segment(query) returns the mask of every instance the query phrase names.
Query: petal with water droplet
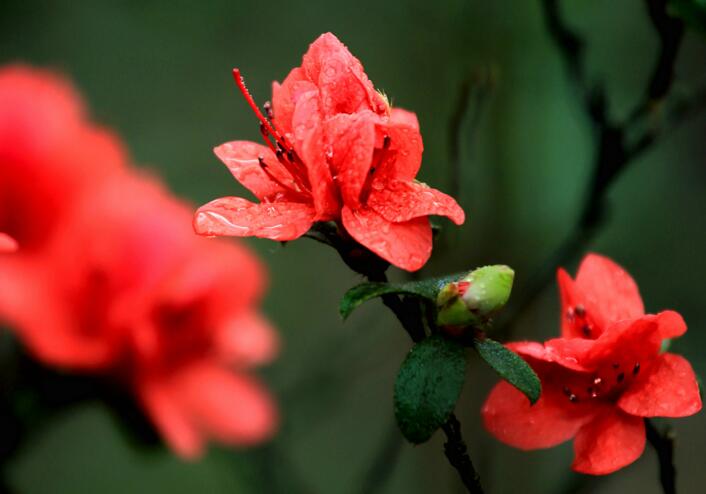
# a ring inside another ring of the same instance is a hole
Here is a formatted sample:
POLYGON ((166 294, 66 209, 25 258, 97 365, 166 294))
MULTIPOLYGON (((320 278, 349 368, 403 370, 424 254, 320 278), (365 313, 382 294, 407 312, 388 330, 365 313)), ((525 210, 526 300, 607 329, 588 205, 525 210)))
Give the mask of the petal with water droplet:
POLYGON ((303 94, 309 91, 317 89, 316 87, 307 77, 303 69, 297 67, 292 70, 281 84, 273 81, 272 92, 273 96, 272 101, 274 116, 273 122, 279 132, 284 134, 292 132, 292 119, 297 100, 303 94))
POLYGON ((605 326, 621 320, 637 318, 644 314, 644 306, 637 285, 629 274, 621 267, 611 260, 603 256, 595 254, 588 254, 581 262, 575 282, 577 288, 583 292, 596 308, 599 314, 593 314, 604 320, 605 326))
POLYGON ((423 216, 434 215, 446 216, 459 226, 465 219, 465 214, 456 201, 451 197, 422 183, 409 181, 392 180, 385 183, 382 189, 372 188, 367 202, 368 206, 389 221, 397 223, 406 221, 423 216))
POLYGON ((338 39, 332 33, 325 33, 312 43, 302 60, 302 67, 309 79, 315 83, 321 92, 323 104, 322 110, 326 116, 331 116, 337 113, 353 113, 364 110, 371 110, 379 114, 387 113, 387 105, 381 95, 375 91, 374 86, 365 73, 362 65, 338 39))
POLYGON ((386 123, 378 123, 377 138, 381 143, 386 135, 390 141, 388 150, 379 167, 377 175, 387 179, 412 180, 416 177, 421 165, 423 149, 423 141, 418 127, 410 126, 409 118, 405 118, 403 123, 391 119, 386 123))
POLYGON ((499 440, 514 447, 526 450, 552 447, 571 439, 584 424, 592 418, 595 407, 570 404, 555 383, 547 382, 540 372, 542 380, 542 396, 533 406, 524 394, 506 381, 502 381, 494 387, 481 409, 481 413, 485 428, 499 440))
POLYGON ((272 199, 277 196, 288 195, 292 190, 296 190, 296 186, 291 176, 277 159, 270 149, 262 145, 248 141, 231 141, 214 148, 214 154, 227 166, 233 177, 254 194, 260 200, 272 199), (268 171, 276 180, 272 179, 263 169, 260 162, 260 157, 268 171))
POLYGON ((317 91, 311 91, 301 96, 297 104, 292 121, 294 129, 295 147, 305 166, 317 215, 316 220, 328 220, 338 218, 340 205, 326 157, 326 151, 327 147, 325 142, 324 127, 322 123, 319 104, 319 95, 317 91))
POLYGON ((360 207, 360 194, 367 179, 372 164, 375 144, 375 125, 376 115, 369 111, 356 114, 343 114, 337 115, 326 122, 328 140, 332 146, 332 151, 329 160, 332 169, 337 178, 337 182, 342 194, 343 201, 351 207, 356 208, 360 207))
POLYGON ((657 360, 623 393, 618 402, 618 406, 624 411, 632 415, 647 417, 680 417, 692 415, 701 410, 702 406, 698 383, 693 370, 689 362, 680 355, 666 353, 659 356, 657 360))
POLYGON ((415 271, 421 268, 430 257, 432 246, 432 236, 430 224, 426 217, 418 218, 402 223, 391 223, 372 210, 365 208, 354 210, 344 206, 342 212, 343 225, 351 236, 361 244, 385 260, 402 269, 409 271, 415 271))
POLYGON ((315 213, 312 207, 303 203, 281 202, 256 204, 242 198, 232 197, 224 197, 210 202, 198 209, 194 218, 194 229, 199 235, 210 236, 236 236, 240 237, 253 236, 281 241, 293 240, 304 234, 311 226, 314 220, 315 213))
POLYGON ((604 413, 581 428, 577 434, 574 443, 575 458, 571 468, 578 472, 595 475, 603 475, 611 473, 628 465, 641 456, 645 446, 645 432, 644 419, 629 415, 614 407, 608 407, 604 413))

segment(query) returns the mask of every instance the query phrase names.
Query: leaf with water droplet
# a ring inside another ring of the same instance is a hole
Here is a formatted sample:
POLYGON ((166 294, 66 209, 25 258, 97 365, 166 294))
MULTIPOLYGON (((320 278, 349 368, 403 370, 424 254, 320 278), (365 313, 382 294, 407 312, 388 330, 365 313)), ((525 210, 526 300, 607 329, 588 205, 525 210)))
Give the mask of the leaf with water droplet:
POLYGON ((500 343, 489 338, 480 339, 478 338, 474 340, 474 347, 482 359, 489 365, 505 380, 527 396, 532 405, 539 399, 541 392, 541 384, 539 378, 529 365, 518 355, 500 343))
POLYGON ((410 282, 398 283, 391 283, 373 282, 360 284, 348 290, 340 302, 339 311, 344 320, 358 307, 367 301, 388 294, 395 294, 411 296, 428 300, 435 303, 439 292, 443 286, 453 281, 457 281, 468 273, 464 272, 445 276, 410 282))
POLYGON ((439 335, 433 335, 414 346, 405 359, 401 366, 395 382, 394 395, 395 416, 399 427, 405 438, 415 444, 424 443, 445 422, 453 411, 462 389, 465 380, 466 364, 466 353, 464 348, 456 342, 447 339, 439 335))

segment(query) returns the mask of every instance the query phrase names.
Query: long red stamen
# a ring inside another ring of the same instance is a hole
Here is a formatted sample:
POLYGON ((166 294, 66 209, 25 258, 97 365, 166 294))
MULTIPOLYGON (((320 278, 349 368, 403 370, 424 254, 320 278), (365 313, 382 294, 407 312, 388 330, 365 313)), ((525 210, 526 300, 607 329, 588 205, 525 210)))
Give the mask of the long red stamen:
POLYGON ((275 146, 274 145, 270 139, 270 135, 267 130, 265 126, 261 123, 259 126, 261 135, 266 144, 270 149, 272 152, 276 152, 275 146))
POLYGON ((287 143, 281 135, 270 123, 261 112, 247 88, 243 78, 238 68, 233 68, 233 76, 237 85, 247 102, 269 134, 273 136, 277 142, 278 142, 286 149, 288 149, 287 143))

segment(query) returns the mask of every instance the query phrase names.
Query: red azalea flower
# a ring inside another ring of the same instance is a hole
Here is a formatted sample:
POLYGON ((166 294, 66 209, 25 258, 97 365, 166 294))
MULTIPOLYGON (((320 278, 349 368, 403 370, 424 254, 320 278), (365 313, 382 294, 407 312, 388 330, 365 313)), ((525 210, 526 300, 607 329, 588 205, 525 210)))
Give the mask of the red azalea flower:
POLYGON ((526 450, 551 447, 574 438, 575 457, 572 468, 579 472, 597 475, 607 474, 629 465, 642 454, 645 444, 644 417, 683 417, 697 413, 702 407, 697 380, 689 362, 679 355, 659 352, 663 340, 678 337, 685 333, 686 325, 678 313, 668 310, 655 315, 645 315, 642 301, 635 283, 625 271, 607 258, 592 254, 584 258, 575 281, 563 270, 559 269, 558 278, 562 301, 562 337, 544 343, 520 342, 507 345, 528 361, 540 377, 543 389, 541 398, 534 406, 515 388, 503 381, 492 390, 482 410, 485 427, 496 437, 507 444, 526 450))
POLYGON ((238 85, 260 120, 266 146, 244 141, 229 142, 216 148, 215 153, 228 167, 233 175, 260 200, 259 205, 234 196, 218 199, 198 209, 194 222, 197 233, 204 235, 255 236, 283 241, 298 238, 310 228, 313 222, 335 220, 340 222, 354 239, 389 262, 409 271, 419 269, 430 257, 432 242, 428 215, 446 215, 459 225, 464 221, 464 213, 451 197, 414 180, 420 166, 423 147, 417 119, 413 113, 391 108, 384 97, 374 89, 361 64, 334 35, 328 33, 319 37, 304 55, 301 66, 292 70, 282 84, 274 83, 272 105, 266 104, 267 119, 259 110, 246 89, 238 70, 234 71, 238 85))
POLYGON ((255 308, 264 284, 264 271, 253 255, 242 246, 210 242, 192 235, 189 209, 172 198, 155 183, 126 174, 96 188, 78 203, 43 257, 43 264, 21 283, 14 285, 11 298, 0 301, 0 310, 10 321, 22 339, 42 362, 65 368, 109 374, 132 388, 169 445, 184 458, 198 456, 207 437, 232 445, 251 444, 270 437, 276 426, 276 409, 269 395, 248 370, 271 359, 277 350, 277 336, 255 308))

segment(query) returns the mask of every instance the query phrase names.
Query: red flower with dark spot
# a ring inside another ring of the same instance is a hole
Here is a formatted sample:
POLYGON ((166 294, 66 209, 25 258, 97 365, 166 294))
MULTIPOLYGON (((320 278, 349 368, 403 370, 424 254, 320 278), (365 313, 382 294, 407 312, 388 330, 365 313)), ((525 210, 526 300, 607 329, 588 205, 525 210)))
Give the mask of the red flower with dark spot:
POLYGON ((292 70, 282 84, 274 83, 272 104, 265 104, 266 116, 262 114, 247 91, 238 70, 234 71, 237 84, 260 120, 266 146, 244 141, 229 142, 216 148, 214 153, 227 165, 233 176, 257 197, 261 203, 253 203, 242 198, 228 197, 215 200, 198 209, 194 222, 197 233, 204 235, 254 236, 283 241, 301 237, 315 222, 335 220, 358 242, 394 265, 413 272, 424 265, 431 253, 432 243, 429 215, 445 215, 460 225, 465 219, 463 211, 452 198, 415 180, 420 167, 423 147, 417 119, 413 113, 390 107, 386 99, 377 92, 365 73, 361 64, 334 35, 327 33, 318 38, 304 55, 301 66, 292 70))
POLYGON ((562 337, 544 343, 526 342, 511 343, 507 346, 521 355, 536 371, 542 381, 542 396, 534 406, 515 388, 503 381, 493 389, 482 409, 485 426, 498 439, 512 446, 526 450, 551 447, 574 438, 575 457, 572 468, 579 472, 597 475, 607 474, 629 465, 642 454, 645 444, 644 417, 683 417, 697 413, 702 406, 696 377, 688 361, 676 354, 661 352, 662 341, 684 335, 686 326, 681 316, 672 310, 645 316, 642 301, 635 283, 623 269, 605 257, 590 254, 582 262, 575 281, 563 269, 558 270, 558 279, 562 301, 562 337))

